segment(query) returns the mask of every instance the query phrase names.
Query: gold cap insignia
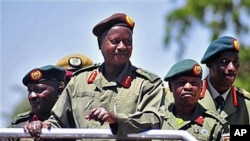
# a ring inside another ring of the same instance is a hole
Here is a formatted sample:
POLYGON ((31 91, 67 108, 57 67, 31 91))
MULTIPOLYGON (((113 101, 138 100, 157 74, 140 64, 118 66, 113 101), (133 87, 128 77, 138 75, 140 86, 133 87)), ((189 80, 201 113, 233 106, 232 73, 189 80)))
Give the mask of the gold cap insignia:
POLYGON ((31 79, 34 80, 38 80, 42 78, 42 74, 40 70, 33 70, 30 74, 31 79))
POLYGON ((134 26, 134 22, 130 16, 126 15, 126 21, 129 26, 129 27, 133 28, 134 26))
POLYGON ((193 73, 196 75, 200 75, 202 70, 201 66, 199 64, 195 64, 193 67, 193 73))
POLYGON ((239 43, 237 39, 233 39, 233 45, 236 51, 239 51, 239 43))

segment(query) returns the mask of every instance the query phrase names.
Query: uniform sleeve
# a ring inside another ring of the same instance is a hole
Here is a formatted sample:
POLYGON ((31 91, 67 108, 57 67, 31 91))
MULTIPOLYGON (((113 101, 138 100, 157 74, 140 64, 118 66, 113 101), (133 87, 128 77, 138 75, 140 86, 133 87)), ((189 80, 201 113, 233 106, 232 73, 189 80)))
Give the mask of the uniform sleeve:
POLYGON ((73 119, 72 109, 72 105, 71 103, 72 99, 70 93, 71 95, 71 88, 70 81, 67 86, 64 90, 59 98, 55 104, 51 111, 51 115, 48 120, 45 121, 52 123, 52 128, 73 128, 75 127, 75 123, 73 119))
POLYGON ((136 86, 141 88, 136 109, 136 112, 131 114, 123 113, 117 113, 118 119, 118 125, 116 126, 110 126, 113 134, 121 134, 136 133, 152 129, 159 129, 162 127, 163 119, 164 119, 165 103, 164 104, 165 99, 164 88, 163 83, 161 79, 158 79, 153 82, 146 80, 142 83, 138 84, 135 84, 136 86))

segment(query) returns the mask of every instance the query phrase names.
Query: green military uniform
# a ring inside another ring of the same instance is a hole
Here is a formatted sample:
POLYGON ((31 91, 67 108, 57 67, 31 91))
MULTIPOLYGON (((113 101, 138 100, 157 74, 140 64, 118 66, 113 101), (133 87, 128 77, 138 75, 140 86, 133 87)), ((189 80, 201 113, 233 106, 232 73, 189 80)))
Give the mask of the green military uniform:
MULTIPOLYGON (((26 112, 25 112, 17 115, 13 120, 10 126, 8 127, 11 128, 23 128, 26 123, 29 122, 33 121, 34 120, 33 116, 34 118, 34 114, 30 111, 26 112)), ((9 139, 9 141, 34 141, 34 139, 32 138, 19 138, 15 139, 9 139)))
MULTIPOLYGON (((198 100, 197 94, 199 94, 199 91, 196 92, 196 96, 192 97, 192 100, 196 100, 196 103, 192 102, 193 103, 185 106, 195 106, 194 110, 190 108, 192 114, 187 117, 177 117, 176 108, 177 106, 183 108, 183 105, 175 102, 174 94, 172 92, 177 90, 172 90, 170 85, 165 89, 166 99, 166 107, 164 123, 162 129, 167 130, 185 130, 193 136, 198 140, 203 141, 218 141, 222 139, 221 135, 225 133, 229 133, 229 129, 228 122, 223 118, 214 112, 206 109, 199 104, 197 100, 198 100)), ((188 77, 199 78, 201 82, 202 74, 202 69, 200 65, 195 61, 191 59, 184 59, 174 64, 170 69, 164 79, 165 82, 166 80, 169 84, 176 79, 179 81, 178 86, 171 87, 177 89, 187 89, 189 88, 181 85, 186 85, 186 83, 191 83, 188 85, 191 85, 198 82, 190 80, 185 80, 185 78, 182 80, 178 77, 188 77)), ((175 93, 177 101, 181 92, 175 93)), ((191 90, 181 90, 190 93, 191 90)), ((201 86, 196 86, 201 89, 201 86)), ((179 101, 181 100, 183 99, 179 99, 179 101)), ((180 113, 180 111, 177 112, 180 113)))
POLYGON ((164 124, 162 128, 162 129, 177 130, 184 130, 186 131, 196 138, 197 140, 202 141, 219 141, 224 130, 228 133, 228 125, 227 121, 220 116, 213 112, 205 109, 200 105, 198 104, 195 109, 194 113, 191 116, 191 120, 184 121, 180 121, 180 122, 181 123, 177 124, 177 119, 173 113, 174 109, 174 104, 171 104, 166 112, 165 117, 164 124))
POLYGON ((10 126, 10 128, 23 128, 25 124, 25 123, 33 121, 34 113, 33 113, 30 111, 26 112, 25 112, 17 115, 13 120, 10 126))
POLYGON ((157 129, 161 128, 164 115, 164 93, 163 82, 157 75, 139 68, 134 67, 129 61, 126 66, 116 79, 117 80, 109 82, 103 75, 104 67, 103 65, 94 65, 90 67, 82 69, 76 72, 58 100, 52 110, 52 116, 47 120, 52 123, 52 127, 61 128, 102 128, 111 129, 113 133, 118 135, 132 133, 137 133, 152 128, 157 129), (89 121, 84 118, 91 110, 96 107, 103 107, 114 113, 118 116, 118 126, 114 126, 107 123, 106 122, 102 127, 99 122, 93 120, 89 121))
MULTIPOLYGON (((31 70, 24 76, 22 81, 24 85, 28 87, 29 84, 34 83, 41 83, 44 81, 60 81, 65 82, 65 74, 66 74, 65 70, 61 67, 56 66, 52 65, 47 65, 37 68, 35 68, 31 70)), ((35 113, 32 111, 28 111, 19 114, 16 116, 15 117, 9 126, 9 128, 23 128, 24 126, 27 122, 31 122, 37 120, 43 121, 49 117, 45 117, 39 116, 42 114, 40 113, 35 113)), ((34 141, 34 139, 32 138, 17 138, 15 139, 10 139, 8 140, 17 141, 34 141)), ((47 139, 43 141, 48 141, 47 139)))
MULTIPOLYGON (((236 98, 233 98, 232 88, 228 94, 227 98, 225 99, 225 103, 224 107, 221 112, 220 115, 227 120, 230 124, 235 125, 249 125, 250 123, 250 96, 249 92, 245 91, 245 90, 240 88, 236 88, 236 98), (237 99, 237 105, 234 105, 234 100, 232 99, 237 99)), ((202 105, 208 109, 213 110, 211 111, 216 111, 216 105, 215 101, 209 92, 209 90, 206 90, 205 96, 199 101, 201 104, 202 105)))
MULTIPOLYGON (((221 112, 220 113, 221 116, 227 120, 230 124, 243 125, 243 124, 248 125, 250 124, 250 93, 241 88, 238 88, 233 86, 227 91, 229 91, 226 98, 225 99, 224 105, 221 112)), ((222 53, 228 51, 235 52, 239 53, 239 44, 237 39, 228 36, 224 36, 217 39, 211 43, 208 47, 201 60, 201 63, 206 64, 210 63, 211 61, 222 53)), ((204 80, 203 92, 201 95, 201 100, 199 101, 204 107, 213 111, 216 111, 216 104, 215 100, 212 95, 212 88, 214 89, 208 79, 209 79, 209 74, 204 80)))

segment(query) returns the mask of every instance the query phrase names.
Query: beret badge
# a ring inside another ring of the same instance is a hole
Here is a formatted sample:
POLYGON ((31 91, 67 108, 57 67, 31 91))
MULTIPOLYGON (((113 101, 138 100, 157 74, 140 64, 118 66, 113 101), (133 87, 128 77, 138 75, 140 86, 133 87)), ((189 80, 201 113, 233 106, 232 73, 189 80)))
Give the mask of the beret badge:
POLYGON ((201 74, 202 69, 200 65, 199 64, 195 64, 193 67, 193 74, 198 76, 199 75, 201 74))
POLYGON ((233 45, 236 51, 240 50, 239 49, 239 43, 237 39, 233 39, 233 45))
POLYGON ((42 74, 40 70, 33 70, 30 74, 31 79, 34 80, 38 80, 42 78, 42 74))
POLYGON ((78 67, 81 66, 82 62, 80 58, 76 57, 71 57, 70 59, 69 57, 69 62, 68 62, 70 66, 74 67, 78 67))
POLYGON ((130 28, 133 28, 134 26, 134 22, 130 16, 126 15, 126 22, 130 28))

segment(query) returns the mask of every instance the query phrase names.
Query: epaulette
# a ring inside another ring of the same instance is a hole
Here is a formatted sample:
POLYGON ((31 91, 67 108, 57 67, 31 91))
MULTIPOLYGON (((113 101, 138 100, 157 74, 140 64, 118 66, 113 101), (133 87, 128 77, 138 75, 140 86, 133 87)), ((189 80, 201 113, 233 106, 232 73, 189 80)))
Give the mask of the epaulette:
POLYGON ((225 119, 218 114, 213 111, 207 109, 205 113, 210 116, 216 119, 223 125, 227 124, 229 123, 225 120, 227 119, 225 119))
POLYGON ((245 89, 236 87, 236 90, 238 95, 248 99, 249 101, 250 99, 250 93, 247 91, 245 89))
POLYGON ((149 82, 154 82, 156 80, 161 78, 157 75, 153 73, 140 68, 139 68, 135 70, 137 71, 136 72, 141 75, 145 77, 151 81, 149 82))
POLYGON ((13 122, 15 124, 22 122, 24 122, 28 120, 31 116, 31 111, 26 112, 22 113, 21 113, 14 117, 13 122))
POLYGON ((90 66, 88 66, 84 68, 78 70, 73 73, 73 76, 75 76, 83 72, 88 71, 95 69, 101 65, 98 63, 96 63, 90 66))

